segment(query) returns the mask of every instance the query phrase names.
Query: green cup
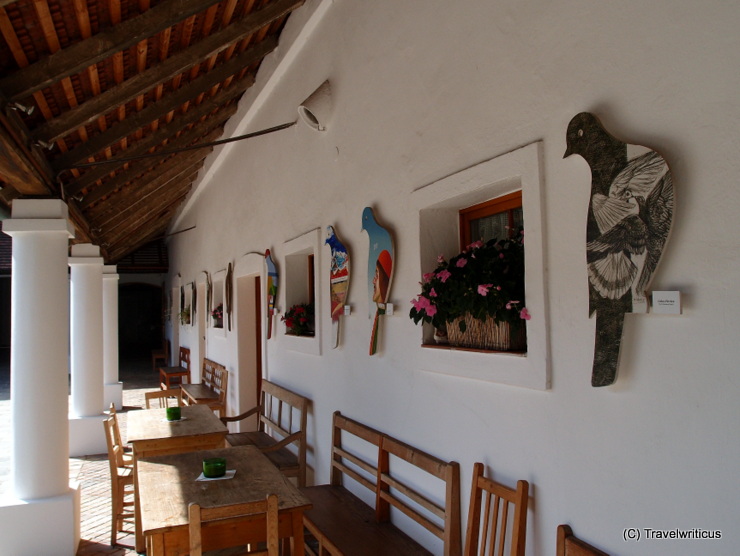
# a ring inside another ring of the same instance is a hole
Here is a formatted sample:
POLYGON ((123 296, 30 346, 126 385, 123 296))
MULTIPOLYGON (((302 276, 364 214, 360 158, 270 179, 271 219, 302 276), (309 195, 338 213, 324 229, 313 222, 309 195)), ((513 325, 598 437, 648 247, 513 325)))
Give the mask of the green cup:
POLYGON ((166 417, 168 421, 177 421, 181 419, 181 409, 178 405, 178 407, 170 407, 166 408, 166 417))
POLYGON ((203 460, 203 475, 207 478, 215 478, 224 476, 226 472, 226 462, 225 458, 207 458, 203 460))

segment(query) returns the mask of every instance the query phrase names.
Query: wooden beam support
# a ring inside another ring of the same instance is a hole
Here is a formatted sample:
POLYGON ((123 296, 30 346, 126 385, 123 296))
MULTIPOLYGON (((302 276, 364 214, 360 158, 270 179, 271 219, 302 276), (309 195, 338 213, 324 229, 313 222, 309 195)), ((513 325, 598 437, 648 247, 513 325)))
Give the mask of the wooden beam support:
POLYGON ((128 222, 120 222, 117 226, 110 228, 106 231, 105 240, 112 245, 119 243, 124 239, 141 228, 151 226, 152 221, 158 219, 160 214, 175 202, 180 202, 190 191, 192 185, 192 181, 181 181, 176 188, 168 189, 161 193, 159 201, 156 205, 152 205, 141 208, 129 217, 128 222))
MULTIPOLYGON (((217 94, 191 109, 186 113, 167 124, 159 127, 157 131, 136 142, 132 147, 115 155, 110 161, 143 154, 174 136, 183 129, 204 117, 209 115, 223 105, 242 94, 249 87, 254 83, 254 79, 251 75, 233 83, 226 89, 221 89, 217 94)), ((125 162, 119 164, 111 163, 89 168, 80 178, 68 184, 64 189, 68 196, 74 196, 83 190, 90 187, 96 182, 120 168, 125 162)), ((216 113, 213 118, 220 119, 222 115, 228 118, 235 113, 238 107, 238 103, 231 103, 230 105, 216 113)), ((137 162, 133 162, 129 164, 133 166, 137 162)))
MULTIPOLYGON (((145 159, 136 164, 132 164, 132 167, 98 187, 94 189, 81 200, 81 207, 87 208, 104 197, 123 187, 150 169, 156 172, 158 167, 168 163, 162 163, 162 159, 152 159, 145 159)), ((168 145, 174 149, 189 146, 196 140, 200 142, 209 142, 218 138, 224 132, 222 127, 212 130, 204 136, 207 125, 210 130, 211 123, 207 121, 200 126, 196 126, 168 145)), ((186 153, 198 153, 202 150, 184 151, 186 153)), ((210 152, 213 147, 204 147, 210 152)), ((223 123, 222 121, 213 123, 219 125, 223 123)))
POLYGON ((138 211, 145 210, 149 205, 154 206, 160 205, 167 197, 169 190, 177 188, 190 177, 197 174, 204 164, 204 158, 194 160, 181 161, 181 165, 171 168, 156 179, 148 182, 129 194, 115 199, 115 206, 120 209, 108 213, 99 219, 100 225, 107 233, 110 229, 122 226, 138 211))
POLYGON ((301 5, 304 0, 279 0, 195 44, 141 73, 113 87, 56 118, 40 126, 33 131, 33 137, 38 142, 50 144, 83 126, 98 119, 111 111, 144 94, 159 84, 163 84, 228 47, 232 43, 252 34, 301 5))
POLYGON ((219 84, 245 67, 260 60, 277 46, 277 39, 273 37, 265 40, 256 47, 239 56, 235 57, 204 75, 197 78, 185 86, 173 92, 138 112, 130 115, 124 122, 118 123, 72 150, 57 157, 52 163, 52 167, 57 171, 70 168, 75 164, 85 160, 131 134, 137 130, 149 124, 219 84))
POLYGON ((42 178, 34 164, 30 161, 18 144, 8 132, 3 125, 0 125, 0 175, 4 181, 8 182, 19 194, 31 196, 48 195, 53 193, 47 182, 42 178))
POLYGON ((64 78, 81 72, 88 67, 132 46, 144 39, 153 36, 187 18, 203 11, 221 0, 165 0, 142 14, 55 53, 0 80, 0 90, 11 100, 23 99, 35 92, 43 89, 64 78))

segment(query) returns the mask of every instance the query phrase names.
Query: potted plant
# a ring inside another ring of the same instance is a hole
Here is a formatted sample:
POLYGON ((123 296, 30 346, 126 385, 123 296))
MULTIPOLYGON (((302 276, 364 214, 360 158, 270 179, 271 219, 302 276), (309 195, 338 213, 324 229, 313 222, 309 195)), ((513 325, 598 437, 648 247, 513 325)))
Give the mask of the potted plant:
POLYGON ((185 306, 181 311, 179 315, 181 324, 184 325, 190 324, 190 306, 185 306))
POLYGON ((219 303, 211 312, 211 315, 213 319, 214 327, 217 328, 223 328, 223 303, 219 303))
POLYGON ((521 350, 526 348, 526 328, 525 321, 531 317, 525 305, 523 229, 512 238, 500 240, 478 241, 469 245, 460 253, 448 260, 440 254, 435 270, 423 276, 421 293, 413 300, 409 316, 417 324, 421 321, 432 324, 443 335, 445 331, 451 345, 501 350, 521 350))
POLYGON ((305 336, 314 336, 314 309, 312 304, 297 304, 290 307, 280 319, 286 324, 286 333, 290 335, 305 336))

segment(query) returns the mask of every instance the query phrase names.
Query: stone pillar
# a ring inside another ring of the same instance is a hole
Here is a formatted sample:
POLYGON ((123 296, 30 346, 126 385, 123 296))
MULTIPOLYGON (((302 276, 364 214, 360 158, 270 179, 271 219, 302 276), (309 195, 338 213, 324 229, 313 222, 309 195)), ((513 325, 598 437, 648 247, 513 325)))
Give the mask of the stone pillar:
POLYGON ((4 221, 2 230, 13 238, 11 331, 11 497, 0 502, 0 534, 4 550, 16 554, 39 554, 60 551, 74 554, 79 538, 79 490, 69 484, 68 429, 69 283, 67 273, 68 243, 73 234, 66 204, 57 199, 14 199, 12 209, 12 218, 4 221), (43 534, 39 534, 39 524, 43 524, 43 534))
POLYGON ((105 453, 107 449, 102 422, 104 407, 103 345, 103 261, 98 247, 91 244, 78 244, 72 246, 69 262, 71 286, 70 290, 71 326, 70 342, 71 354, 70 362, 71 368, 70 456, 78 456, 105 453))
POLYGON ((112 402, 118 410, 122 409, 122 384, 119 379, 118 306, 118 282, 119 276, 116 272, 116 265, 106 265, 103 269, 103 332, 104 384, 104 408, 108 408, 112 402))

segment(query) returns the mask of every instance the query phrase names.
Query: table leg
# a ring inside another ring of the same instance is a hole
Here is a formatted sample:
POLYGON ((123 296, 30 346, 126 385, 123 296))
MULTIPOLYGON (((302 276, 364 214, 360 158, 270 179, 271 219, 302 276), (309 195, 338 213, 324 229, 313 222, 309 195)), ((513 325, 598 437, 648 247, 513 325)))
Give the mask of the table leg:
POLYGON ((135 550, 140 553, 145 551, 145 541, 142 530, 138 479, 137 461, 138 459, 135 455, 134 460, 134 507, 135 529, 135 550))
POLYGON ((303 525, 303 511, 296 511, 291 514, 293 535, 291 538, 291 553, 295 556, 305 556, 304 526, 303 525))

